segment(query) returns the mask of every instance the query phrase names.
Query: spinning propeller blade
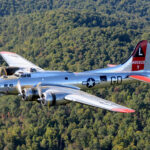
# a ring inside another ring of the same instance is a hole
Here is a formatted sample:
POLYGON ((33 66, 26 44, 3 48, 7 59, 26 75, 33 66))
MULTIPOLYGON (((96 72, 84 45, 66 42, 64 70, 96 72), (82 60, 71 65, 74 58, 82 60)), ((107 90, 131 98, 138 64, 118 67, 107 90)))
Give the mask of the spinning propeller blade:
POLYGON ((23 94, 22 91, 21 85, 19 79, 16 87, 18 91, 21 95, 23 94))
POLYGON ((41 85, 41 82, 39 82, 36 87, 38 92, 38 94, 40 98, 41 100, 42 98, 42 93, 40 85, 41 85))

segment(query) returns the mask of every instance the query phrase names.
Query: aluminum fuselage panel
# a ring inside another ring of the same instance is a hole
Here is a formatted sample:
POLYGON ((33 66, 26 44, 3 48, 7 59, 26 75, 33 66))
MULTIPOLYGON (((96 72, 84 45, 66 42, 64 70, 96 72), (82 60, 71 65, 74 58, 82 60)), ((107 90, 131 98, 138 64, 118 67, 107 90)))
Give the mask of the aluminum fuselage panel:
MULTIPOLYGON (((78 87, 82 89, 91 89, 100 87, 104 87, 112 85, 117 85, 134 82, 137 80, 132 80, 127 77, 130 75, 137 74, 137 72, 133 73, 128 72, 126 73, 100 73, 96 74, 88 73, 80 73, 60 72, 50 72, 45 76, 44 77, 44 72, 39 74, 41 75, 40 76, 34 77, 31 75, 31 77, 25 77, 13 79, 0 79, 0 93, 15 94, 19 92, 16 90, 16 86, 19 80, 23 88, 30 88, 37 87, 35 86, 39 83, 44 84, 49 86, 51 85, 55 85, 70 86, 71 88, 78 87), (49 77, 48 75, 49 73, 49 77)), ((138 74, 142 74, 144 72, 138 72, 138 74)))

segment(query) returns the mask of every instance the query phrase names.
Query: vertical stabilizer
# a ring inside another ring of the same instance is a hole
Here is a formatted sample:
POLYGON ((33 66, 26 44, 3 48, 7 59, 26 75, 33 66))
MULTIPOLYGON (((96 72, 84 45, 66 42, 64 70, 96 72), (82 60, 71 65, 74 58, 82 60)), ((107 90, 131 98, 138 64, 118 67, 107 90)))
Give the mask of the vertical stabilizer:
POLYGON ((108 68, 96 69, 97 70, 85 71, 88 73, 101 73, 108 72, 106 73, 123 72, 139 71, 142 70, 150 70, 150 43, 147 42, 149 41, 144 40, 142 41, 140 41, 137 45, 129 58, 123 63, 119 65, 112 66, 108 68))
POLYGON ((142 40, 144 41, 139 42, 133 52, 129 59, 123 64, 122 63, 122 68, 125 68, 121 71, 137 71, 141 70, 148 69, 150 70, 150 64, 149 66, 150 62, 149 64, 150 60, 150 48, 149 44, 146 40, 142 40))

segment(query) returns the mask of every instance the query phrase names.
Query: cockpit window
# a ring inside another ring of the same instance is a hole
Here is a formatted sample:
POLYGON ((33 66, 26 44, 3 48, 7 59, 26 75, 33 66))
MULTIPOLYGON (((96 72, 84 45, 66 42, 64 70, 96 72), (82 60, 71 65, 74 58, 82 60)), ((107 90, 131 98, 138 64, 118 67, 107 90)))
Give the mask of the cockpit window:
POLYGON ((4 87, 8 87, 8 84, 4 84, 4 87))

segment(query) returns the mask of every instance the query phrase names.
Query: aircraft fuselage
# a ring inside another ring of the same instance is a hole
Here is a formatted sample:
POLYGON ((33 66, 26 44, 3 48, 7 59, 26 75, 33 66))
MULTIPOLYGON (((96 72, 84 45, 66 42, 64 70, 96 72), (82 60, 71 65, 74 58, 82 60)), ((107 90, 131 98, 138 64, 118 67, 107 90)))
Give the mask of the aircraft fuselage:
MULTIPOLYGON (((81 89, 91 89, 95 88, 104 87, 112 85, 117 85, 134 82, 137 80, 132 80, 127 77, 130 75, 130 72, 124 73, 101 73, 97 74, 85 73, 81 73, 63 72, 59 71, 57 72, 53 71, 45 74, 44 72, 39 74, 39 76, 37 72, 35 77, 34 73, 24 75, 24 76, 18 78, 12 79, 7 78, 1 79, 0 80, 0 93, 7 94, 18 94, 17 88, 16 88, 18 81, 19 81, 23 89, 24 88, 32 88, 36 87, 36 85, 40 83, 44 86, 48 86, 59 85, 66 86, 68 87, 77 89, 78 86, 80 90, 81 89)), ((142 72, 138 72, 138 74, 142 74, 142 72)), ((135 74, 137 74, 136 71, 135 74)))

